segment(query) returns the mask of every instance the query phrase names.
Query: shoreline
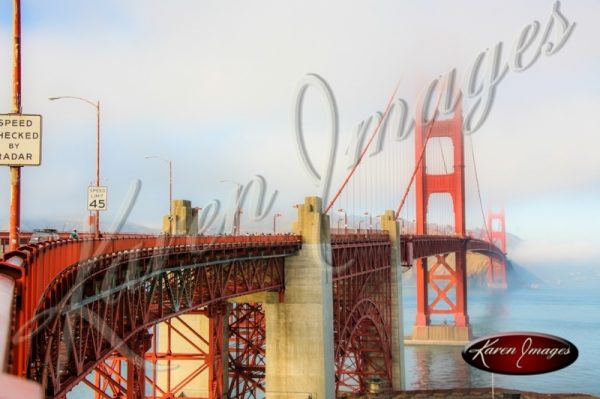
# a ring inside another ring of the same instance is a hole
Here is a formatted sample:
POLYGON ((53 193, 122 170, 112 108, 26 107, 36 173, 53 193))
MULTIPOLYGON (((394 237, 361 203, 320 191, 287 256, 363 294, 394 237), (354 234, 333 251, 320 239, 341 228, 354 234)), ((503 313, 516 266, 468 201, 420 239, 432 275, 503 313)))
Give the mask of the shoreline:
MULTIPOLYGON (((378 396, 364 396, 371 398, 387 398, 400 399, 417 398, 421 399, 430 398, 482 399, 487 398, 492 398, 492 387, 485 388, 471 388, 449 389, 421 390, 415 390, 399 392, 395 392, 378 396)), ((585 399, 600 399, 600 396, 595 396, 590 394, 576 393, 542 393, 523 391, 495 386, 493 399, 585 399)))

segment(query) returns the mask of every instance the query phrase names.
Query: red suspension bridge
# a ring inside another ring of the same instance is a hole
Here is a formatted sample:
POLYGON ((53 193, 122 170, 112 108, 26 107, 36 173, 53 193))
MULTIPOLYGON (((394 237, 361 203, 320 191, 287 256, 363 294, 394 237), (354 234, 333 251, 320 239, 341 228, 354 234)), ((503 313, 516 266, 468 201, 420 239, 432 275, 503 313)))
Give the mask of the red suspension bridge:
MULTIPOLYGON (((379 230, 372 227, 372 212, 359 213, 370 218, 364 228, 348 229, 348 212, 365 204, 351 205, 354 187, 345 185, 326 208, 318 197, 309 197, 299 207, 293 234, 249 236, 139 235, 107 235, 103 238, 66 239, 27 245, 5 253, 0 268, 2 325, 0 349, 3 370, 18 377, 38 382, 46 398, 63 398, 75 387, 85 385, 96 398, 251 397, 331 397, 347 392, 364 392, 369 381, 376 377, 395 390, 403 390, 402 270, 415 264, 417 291, 417 311, 412 340, 466 341, 471 338, 467 302, 467 252, 489 256, 488 285, 506 288, 506 241, 503 212, 490 213, 484 225, 484 239, 468 234, 465 219, 465 166, 461 111, 458 106, 452 118, 415 126, 414 165, 407 189, 414 199, 414 222, 403 216, 406 194, 399 209, 378 215, 379 230), (432 229, 432 195, 450 195, 452 222, 446 227, 432 229), (442 173, 431 173, 434 139, 448 140, 452 152, 440 150, 441 157, 453 160, 449 168, 445 159, 442 173), (436 315, 453 316, 450 324, 434 324, 436 315), (328 212, 339 207, 345 227, 328 212)), ((358 162, 346 182, 373 180, 355 173, 358 162)), ((19 380, 8 380, 17 390, 19 380)), ((366 184, 358 190, 372 191, 366 184)))

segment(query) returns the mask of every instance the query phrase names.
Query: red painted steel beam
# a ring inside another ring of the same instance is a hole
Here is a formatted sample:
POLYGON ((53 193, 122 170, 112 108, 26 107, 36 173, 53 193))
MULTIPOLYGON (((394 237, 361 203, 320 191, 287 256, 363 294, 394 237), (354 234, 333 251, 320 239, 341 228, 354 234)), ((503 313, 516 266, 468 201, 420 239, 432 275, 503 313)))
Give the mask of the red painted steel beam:
POLYGON ((265 368, 266 346, 266 326, 264 313, 260 304, 234 304, 229 319, 229 382, 228 397, 242 399, 251 398, 256 399, 265 396, 265 382, 266 372, 265 368))
POLYGON ((24 252, 29 258, 26 278, 30 281, 21 312, 28 311, 30 321, 37 314, 37 319, 24 332, 24 339, 39 326, 44 332, 36 335, 31 341, 23 341, 20 346, 31 347, 32 370, 23 370, 35 379, 47 381, 48 394, 57 395, 67 391, 93 367, 109 355, 115 346, 109 342, 117 338, 125 340, 136 331, 206 303, 257 291, 282 289, 283 280, 283 258, 296 252, 301 245, 297 236, 242 237, 194 237, 195 241, 205 245, 191 245, 183 240, 172 239, 169 246, 146 248, 96 257, 92 262, 79 262, 66 267, 61 265, 79 257, 79 253, 102 253, 133 244, 133 238, 110 240, 85 240, 45 244, 41 248, 26 248, 24 252), (66 363, 58 356, 65 351, 72 354, 73 361, 66 363), (49 275, 57 276, 44 286, 39 282, 49 275), (113 286, 106 286, 106 275, 112 276, 113 286), (45 364, 51 366, 43 373, 36 371, 45 364), (81 300, 69 303, 74 294, 81 296, 81 300), (63 326, 74 333, 65 336, 63 326), (101 296, 111 291, 110 299, 101 296), (131 275, 132 269, 138 272, 131 275))
POLYGON ((505 259, 505 254, 501 249, 494 245, 482 240, 469 237, 447 236, 432 236, 424 235, 420 236, 412 235, 403 235, 401 238, 401 256, 403 264, 411 264, 414 259, 424 258, 442 254, 455 252, 466 246, 467 252, 475 252, 493 256, 498 259, 505 259))

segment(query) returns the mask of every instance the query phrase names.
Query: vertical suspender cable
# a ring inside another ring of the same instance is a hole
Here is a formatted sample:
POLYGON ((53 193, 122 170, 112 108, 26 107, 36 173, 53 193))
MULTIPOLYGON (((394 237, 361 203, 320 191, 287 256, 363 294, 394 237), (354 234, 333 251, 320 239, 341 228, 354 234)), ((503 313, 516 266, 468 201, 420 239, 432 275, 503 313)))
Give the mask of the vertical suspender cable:
POLYGON ((366 145, 360 155, 357 161, 353 166, 351 170, 334 196, 331 200, 327 207, 325 208, 324 213, 328 213, 331 208, 346 186, 364 157, 370 145, 375 137, 379 131, 383 121, 386 119, 391 107, 394 98, 399 87, 399 82, 398 82, 389 100, 385 110, 381 119, 378 123, 374 131, 368 141, 366 145))
POLYGON ((471 136, 469 134, 470 150, 472 159, 477 190, 480 207, 481 212, 483 220, 483 225, 490 244, 492 240, 491 238, 491 234, 488 228, 484 210, 483 207, 481 194, 476 163, 474 152, 473 144, 471 136))

